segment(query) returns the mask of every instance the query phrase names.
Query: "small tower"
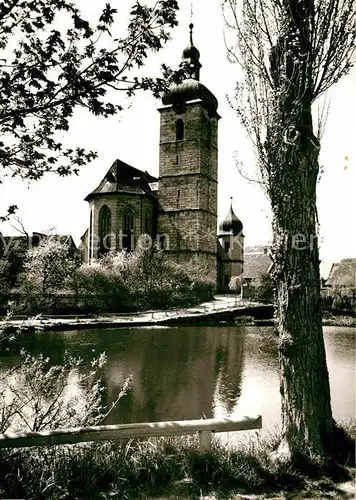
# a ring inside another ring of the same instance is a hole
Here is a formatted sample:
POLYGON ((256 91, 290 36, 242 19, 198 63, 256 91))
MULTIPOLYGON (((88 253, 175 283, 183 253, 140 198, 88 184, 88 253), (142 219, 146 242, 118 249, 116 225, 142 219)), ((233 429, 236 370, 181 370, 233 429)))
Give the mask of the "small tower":
POLYGON ((193 45, 192 24, 190 24, 190 42, 183 52, 181 67, 188 77, 181 84, 172 86, 163 98, 163 105, 160 109, 159 213, 158 218, 158 230, 164 240, 164 246, 171 259, 177 262, 182 262, 194 259, 203 264, 211 281, 216 285, 217 275, 217 241, 216 236, 217 214, 218 124, 219 116, 217 112, 218 102, 214 95, 199 81, 201 64, 199 50, 193 45))
POLYGON ((238 276, 243 273, 244 251, 244 244, 243 225, 239 218, 234 214, 231 197, 230 209, 224 220, 220 223, 218 236, 219 246, 218 256, 219 264, 219 288, 224 291, 228 291, 228 286, 232 276, 238 276))

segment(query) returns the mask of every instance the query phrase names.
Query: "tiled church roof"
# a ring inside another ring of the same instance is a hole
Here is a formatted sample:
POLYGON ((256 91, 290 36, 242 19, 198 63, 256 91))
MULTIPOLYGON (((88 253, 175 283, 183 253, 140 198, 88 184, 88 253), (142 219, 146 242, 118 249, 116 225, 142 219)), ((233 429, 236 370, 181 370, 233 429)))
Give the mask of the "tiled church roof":
POLYGON ((158 179, 147 172, 144 172, 125 163, 117 159, 110 168, 98 187, 87 196, 84 200, 89 201, 94 196, 98 196, 112 194, 146 195, 155 196, 154 192, 149 185, 158 181, 158 179))

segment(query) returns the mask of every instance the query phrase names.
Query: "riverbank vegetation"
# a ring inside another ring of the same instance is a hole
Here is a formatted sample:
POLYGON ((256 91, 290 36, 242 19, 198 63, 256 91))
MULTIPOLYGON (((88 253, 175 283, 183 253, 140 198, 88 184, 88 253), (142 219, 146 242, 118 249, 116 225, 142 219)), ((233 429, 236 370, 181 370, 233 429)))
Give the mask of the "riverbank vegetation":
POLYGON ((324 315, 323 320, 323 326, 331 326, 350 327, 356 327, 356 317, 354 316, 340 315, 324 315))
POLYGON ((137 249, 132 253, 123 252, 107 254, 91 265, 82 264, 73 256, 69 254, 66 245, 57 239, 50 237, 42 240, 38 246, 28 251, 23 272, 18 281, 18 286, 15 292, 7 295, 3 293, 3 309, 15 314, 33 315, 38 314, 60 314, 122 312, 132 312, 153 309, 163 309, 176 306, 189 306, 213 298, 214 285, 206 278, 208 274, 200 263, 192 263, 176 264, 169 262, 164 253, 156 248, 145 249, 139 243, 137 249))
POLYGON ((337 316, 346 316, 355 317, 356 313, 356 289, 354 288, 340 287, 324 288, 323 290, 322 297, 322 304, 324 315, 327 314, 337 316))
POLYGON ((322 293, 323 325, 326 326, 339 326, 352 327, 356 326, 356 302, 355 289, 346 287, 332 287, 330 288, 323 288, 322 293))
MULTIPOLYGON (((323 326, 349 327, 356 327, 356 317, 352 316, 342 315, 338 315, 324 314, 322 322, 323 326)), ((255 318, 248 316, 237 316, 234 322, 236 325, 251 326, 274 326, 276 323, 274 319, 259 320, 255 320, 255 318)))
POLYGON ((346 426, 340 432, 347 437, 345 447, 339 451, 338 459, 343 465, 338 465, 333 460, 323 465, 312 462, 301 467, 291 463, 283 464, 273 459, 271 454, 278 440, 278 436, 261 439, 256 437, 239 444, 237 448, 231 449, 216 442, 209 453, 203 455, 198 452, 198 441, 195 437, 151 439, 147 441, 112 442, 2 451, 0 455, 1 470, 0 493, 2 497, 37 499, 79 498, 83 499, 116 498, 136 499, 165 494, 199 497, 213 493, 217 498, 230 498, 233 493, 263 493, 263 497, 285 491, 297 493, 302 490, 308 490, 312 498, 326 498, 325 492, 339 494, 338 481, 347 481, 354 466, 353 446, 352 441, 355 437, 355 423, 346 426))

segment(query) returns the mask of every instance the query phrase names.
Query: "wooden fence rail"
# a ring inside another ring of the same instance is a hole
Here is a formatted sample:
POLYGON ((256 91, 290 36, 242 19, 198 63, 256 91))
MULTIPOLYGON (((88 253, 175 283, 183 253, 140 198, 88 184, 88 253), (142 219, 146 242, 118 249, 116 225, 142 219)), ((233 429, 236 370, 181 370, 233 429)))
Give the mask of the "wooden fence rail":
POLYGON ((37 446, 44 446, 108 440, 113 440, 133 438, 143 438, 167 436, 174 436, 192 434, 199 432, 200 451, 205 452, 209 450, 211 443, 212 433, 258 429, 262 428, 262 416, 252 417, 245 416, 238 419, 232 419, 228 418, 218 419, 194 420, 125 424, 61 429, 52 431, 30 432, 18 434, 8 432, 0 435, 0 448, 15 448, 37 446))

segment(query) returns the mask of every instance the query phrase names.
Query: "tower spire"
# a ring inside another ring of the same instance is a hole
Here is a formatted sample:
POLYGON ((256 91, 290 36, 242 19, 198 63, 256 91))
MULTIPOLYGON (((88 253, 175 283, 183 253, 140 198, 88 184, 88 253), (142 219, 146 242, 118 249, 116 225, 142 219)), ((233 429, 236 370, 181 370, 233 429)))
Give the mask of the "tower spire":
POLYGON ((193 43, 193 31, 194 25, 192 21, 189 26, 190 32, 190 44, 191 46, 195 45, 193 43))
MULTIPOLYGON (((190 34, 189 38, 190 40, 189 45, 184 49, 183 54, 183 60, 181 64, 181 68, 183 68, 186 72, 188 77, 199 81, 201 64, 199 60, 200 56, 199 50, 194 46, 193 41, 193 32, 194 24, 191 22, 189 26, 190 34)), ((192 15, 192 3, 191 6, 191 17, 192 15)))

